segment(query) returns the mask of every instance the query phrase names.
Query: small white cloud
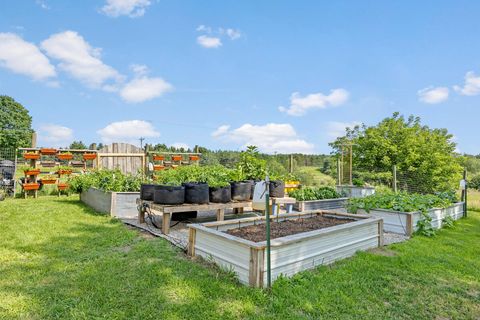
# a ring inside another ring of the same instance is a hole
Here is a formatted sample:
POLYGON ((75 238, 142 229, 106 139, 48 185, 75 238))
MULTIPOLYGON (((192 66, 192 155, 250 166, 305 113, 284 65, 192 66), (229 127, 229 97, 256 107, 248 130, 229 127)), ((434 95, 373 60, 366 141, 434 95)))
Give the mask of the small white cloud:
POLYGON ((134 79, 129 82, 121 89, 120 94, 121 98, 125 101, 131 103, 138 103, 150 100, 158 97, 169 91, 173 90, 173 86, 161 78, 153 78, 142 76, 134 79))
POLYGON ((429 86, 431 87, 428 87, 418 91, 417 93, 420 101, 424 103, 433 104, 437 104, 443 102, 447 100, 449 96, 449 89, 446 87, 435 87, 429 86))
POLYGON ((123 81, 123 76, 118 73, 115 69, 103 63, 100 58, 101 49, 91 47, 89 43, 85 41, 83 37, 76 32, 72 31, 65 31, 51 36, 41 44, 42 49, 51 57, 60 61, 59 67, 73 77, 90 87, 97 88, 104 88, 109 92, 119 82, 123 81))
POLYGON ((5 68, 15 73, 25 75, 35 80, 43 80, 55 77, 56 75, 55 67, 50 63, 48 58, 39 50, 37 46, 24 40, 16 34, 10 33, 0 33, 0 66, 5 68))
POLYGON ((102 7, 101 11, 108 16, 113 17, 117 17, 125 15, 131 17, 131 18, 140 17, 144 15, 147 7, 151 5, 151 0, 107 0, 105 6, 102 7))
POLYGON ((261 151, 269 153, 279 152, 280 153, 313 153, 314 145, 300 138, 293 127, 289 124, 282 124, 270 123, 265 125, 259 125, 245 124, 236 129, 230 130, 230 126, 226 125, 222 125, 212 133, 212 136, 227 142, 239 143, 243 148, 249 145, 256 145, 261 151))
POLYGON ((41 0, 36 0, 35 3, 43 9, 45 10, 49 10, 50 8, 46 2, 47 1, 41 0))
POLYGON ((104 128, 97 131, 100 136, 103 143, 108 143, 121 142, 130 143, 135 145, 139 145, 139 140, 141 137, 146 138, 152 138, 159 137, 160 134, 154 127, 150 122, 139 120, 130 120, 126 121, 122 121, 116 122, 111 123, 104 128))
POLYGON ((235 40, 241 37, 242 34, 240 30, 238 30, 230 28, 225 29, 223 28, 219 28, 219 33, 228 37, 232 40, 235 40))
POLYGON ((199 25, 196 30, 196 31, 200 32, 211 33, 212 31, 212 29, 211 28, 204 25, 199 25))
POLYGON ((146 65, 136 64, 132 64, 130 67, 132 71, 133 71, 136 76, 142 76, 148 74, 149 70, 147 66, 146 65))
POLYGON ((203 35, 197 37, 197 43, 203 47, 206 48, 217 48, 221 46, 222 46, 222 44, 221 39, 217 37, 214 37, 203 35))
POLYGON ((176 148, 179 149, 183 149, 187 150, 191 148, 190 147, 188 144, 179 142, 176 142, 171 145, 171 146, 176 148))
POLYGON ((301 116, 305 114, 309 109, 324 109, 330 106, 338 106, 345 103, 349 97, 349 91, 340 88, 332 90, 329 95, 325 95, 320 93, 309 94, 303 97, 297 92, 293 93, 290 98, 290 106, 286 107, 280 106, 278 111, 284 112, 290 115, 295 116, 301 116))
POLYGON ((355 126, 359 126, 363 123, 357 121, 349 122, 339 122, 333 121, 328 123, 327 128, 327 134, 330 139, 331 137, 331 140, 335 140, 336 138, 344 136, 346 133, 346 128, 352 128, 352 130, 355 126))
POLYGON ((73 140, 73 130, 67 127, 59 125, 53 124, 46 124, 39 127, 37 134, 38 138, 38 145, 45 147, 53 147, 57 148, 62 147, 67 147, 73 140))
POLYGON ((470 96, 474 96, 480 94, 480 76, 476 76, 474 72, 470 71, 466 73, 465 78, 465 82, 463 86, 464 87, 458 86, 459 85, 454 86, 454 90, 463 95, 470 96))

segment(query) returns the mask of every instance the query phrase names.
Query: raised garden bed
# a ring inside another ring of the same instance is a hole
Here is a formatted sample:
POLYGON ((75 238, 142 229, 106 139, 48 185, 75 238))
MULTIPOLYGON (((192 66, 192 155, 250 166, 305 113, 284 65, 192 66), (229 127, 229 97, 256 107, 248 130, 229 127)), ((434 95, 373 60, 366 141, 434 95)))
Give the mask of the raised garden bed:
POLYGON ((98 212, 110 214, 112 217, 125 218, 137 218, 138 214, 137 208, 136 199, 140 197, 140 192, 107 192, 94 188, 90 188, 86 191, 81 192, 80 197, 81 201, 98 212))
MULTIPOLYGON (((291 276, 301 271, 330 263, 353 255, 358 251, 365 250, 383 245, 383 228, 381 219, 362 215, 341 214, 318 211, 314 212, 295 214, 286 214, 273 217, 272 230, 278 233, 278 238, 271 240, 271 265, 272 281, 281 275, 291 276)), ((188 251, 190 256, 200 256, 236 273, 241 283, 256 287, 264 287, 266 283, 266 241, 263 241, 265 216, 244 219, 189 225, 190 230, 188 251), (240 233, 246 237, 249 233, 254 235, 256 242, 236 236, 229 233, 240 233), (248 232, 249 228, 253 228, 256 232, 248 232)))
POLYGON ((348 198, 339 198, 335 199, 312 200, 308 201, 297 201, 294 205, 294 209, 301 212, 313 210, 326 210, 341 209, 345 207, 348 198))
POLYGON ((344 194, 346 197, 351 198, 359 198, 369 196, 374 194, 375 192, 375 188, 373 187, 363 187, 347 185, 337 185, 335 190, 339 193, 344 194))
MULTIPOLYGON (((407 235, 410 236, 418 229, 417 224, 420 221, 424 219, 424 217, 421 212, 404 212, 382 209, 371 209, 369 213, 373 216, 383 219, 384 223, 384 231, 389 232, 407 235)), ((458 202, 446 208, 434 208, 427 211, 428 216, 432 219, 430 223, 434 229, 440 229, 443 225, 443 221, 446 217, 450 217, 454 220, 458 220, 464 216, 464 202, 458 202)), ((365 210, 359 210, 359 213, 365 213, 365 210)))

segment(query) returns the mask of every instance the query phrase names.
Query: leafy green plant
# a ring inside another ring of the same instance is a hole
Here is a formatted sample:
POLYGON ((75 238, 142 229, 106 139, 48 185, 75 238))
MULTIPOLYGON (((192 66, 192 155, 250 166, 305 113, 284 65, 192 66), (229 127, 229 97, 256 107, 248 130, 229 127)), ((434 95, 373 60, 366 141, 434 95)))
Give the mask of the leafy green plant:
POLYGON ((248 146, 246 151, 245 151, 240 154, 240 158, 237 164, 237 168, 243 176, 247 179, 263 179, 266 174, 266 161, 259 158, 259 152, 256 146, 248 146))
POLYGON ((359 178, 354 178, 353 180, 352 178, 352 183, 354 186, 361 187, 365 186, 365 181, 359 178))
POLYGON ((334 199, 342 197, 336 190, 331 187, 320 187, 316 188, 312 187, 306 187, 300 189, 294 190, 289 192, 289 196, 294 198, 298 201, 323 200, 321 199, 334 199))
POLYGON ((124 174, 118 169, 112 170, 102 169, 71 177, 68 182, 72 191, 80 193, 80 192, 85 191, 92 187, 100 189, 104 191, 123 192, 130 192, 139 191, 142 180, 140 176, 136 175, 124 174))
POLYGON ((454 225, 454 220, 451 216, 447 216, 443 219, 442 220, 442 226, 446 228, 452 228, 454 225))

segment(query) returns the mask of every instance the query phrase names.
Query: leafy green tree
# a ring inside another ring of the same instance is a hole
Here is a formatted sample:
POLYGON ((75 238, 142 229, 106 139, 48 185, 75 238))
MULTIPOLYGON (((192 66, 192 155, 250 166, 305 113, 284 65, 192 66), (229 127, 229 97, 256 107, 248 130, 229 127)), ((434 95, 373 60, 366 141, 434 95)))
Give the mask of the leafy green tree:
POLYGON ((33 131, 31 127, 32 119, 27 109, 10 97, 6 96, 0 95, 0 147, 7 148, 30 147, 32 142, 32 135, 33 131))
POLYGON ((69 149, 87 149, 87 146, 81 141, 74 141, 70 144, 69 149))
POLYGON ((453 136, 445 129, 433 129, 421 124, 421 118, 412 116, 406 119, 397 112, 391 117, 385 119, 376 125, 368 127, 364 125, 348 129, 345 136, 339 138, 329 145, 338 153, 343 143, 353 143, 353 162, 355 170, 367 172, 391 172, 393 165, 397 166, 398 172, 408 177, 410 185, 415 184, 415 191, 426 193, 449 190, 456 188, 461 177, 462 168, 460 164, 461 158, 455 153, 456 145, 452 140, 453 136))

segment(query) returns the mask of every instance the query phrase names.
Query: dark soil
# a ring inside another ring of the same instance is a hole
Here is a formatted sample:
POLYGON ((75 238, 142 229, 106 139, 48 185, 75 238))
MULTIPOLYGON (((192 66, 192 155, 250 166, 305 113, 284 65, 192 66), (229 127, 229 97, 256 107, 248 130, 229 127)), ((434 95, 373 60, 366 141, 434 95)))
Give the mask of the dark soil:
MULTIPOLYGON (((312 218, 299 219, 277 222, 274 220, 271 221, 271 239, 273 239, 295 234, 321 229, 337 225, 339 225, 355 221, 352 219, 341 219, 329 217, 325 217, 320 215, 312 218)), ((231 235, 255 242, 266 241, 266 225, 262 223, 260 224, 246 226, 225 231, 227 233, 231 235)))

